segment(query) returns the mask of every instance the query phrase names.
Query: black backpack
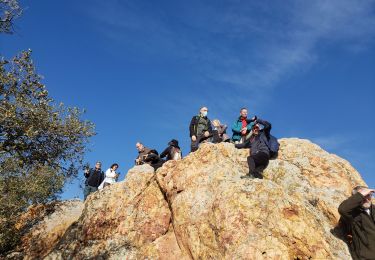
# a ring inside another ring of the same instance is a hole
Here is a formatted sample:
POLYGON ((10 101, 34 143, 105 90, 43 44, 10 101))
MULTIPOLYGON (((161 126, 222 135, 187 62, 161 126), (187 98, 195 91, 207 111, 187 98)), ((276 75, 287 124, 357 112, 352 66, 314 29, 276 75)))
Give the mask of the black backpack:
POLYGON ((268 139, 265 133, 264 134, 263 132, 261 137, 264 143, 265 143, 269 150, 270 156, 271 159, 275 159, 277 158, 280 145, 277 138, 270 134, 268 139))

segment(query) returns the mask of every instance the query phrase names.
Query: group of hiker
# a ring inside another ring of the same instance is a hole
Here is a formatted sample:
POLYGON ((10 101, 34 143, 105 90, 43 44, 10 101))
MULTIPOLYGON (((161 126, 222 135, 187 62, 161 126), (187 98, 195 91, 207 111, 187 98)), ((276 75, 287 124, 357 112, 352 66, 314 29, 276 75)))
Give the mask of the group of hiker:
MULTIPOLYGON (((250 155, 247 159, 249 167, 249 174, 240 178, 263 178, 261 171, 266 168, 271 158, 276 156, 279 146, 277 139, 270 134, 271 127, 270 123, 256 117, 248 118, 248 112, 247 108, 241 108, 239 116, 232 125, 232 139, 227 133, 227 125, 223 125, 217 118, 211 121, 208 117, 208 107, 201 107, 198 115, 192 117, 189 128, 191 143, 191 152, 195 152, 199 147, 200 144, 208 142, 213 143, 228 142, 233 143, 237 149, 250 148, 250 155)), ((172 139, 165 150, 159 154, 157 150, 149 148, 140 142, 136 142, 136 148, 138 152, 138 156, 135 160, 135 165, 149 164, 156 170, 162 166, 167 160, 177 160, 182 159, 182 153, 178 140, 172 139)), ((118 177, 117 170, 119 166, 116 162, 104 173, 101 169, 101 163, 97 162, 94 169, 86 169, 84 174, 86 178, 84 193, 85 199, 92 192, 102 189, 116 181, 118 177)))
MULTIPOLYGON (((276 138, 270 134, 271 128, 270 123, 257 117, 248 118, 248 110, 245 108, 241 108, 239 116, 233 124, 231 129, 233 134, 231 138, 226 132, 228 126, 223 124, 217 119, 211 120, 207 117, 208 113, 208 107, 202 107, 197 115, 192 117, 189 128, 191 143, 191 152, 195 152, 201 143, 209 142, 213 143, 228 142, 233 143, 237 149, 250 148, 250 155, 247 159, 249 170, 249 174, 240 178, 263 178, 262 171, 267 167, 269 160, 276 157, 279 148, 279 144, 276 138)), ((362 186, 356 186, 352 192, 352 196, 341 203, 338 209, 341 216, 340 223, 344 224, 345 241, 348 243, 353 259, 375 259, 375 208, 371 200, 375 190, 362 186)), ((140 142, 135 143, 139 154, 135 160, 135 165, 149 164, 156 170, 162 166, 167 160, 177 160, 182 159, 182 152, 177 140, 173 139, 168 143, 168 146, 160 155, 157 150, 146 147, 140 142)), ((119 175, 116 171, 119 166, 116 162, 104 173, 101 169, 101 163, 97 162, 94 169, 86 169, 84 174, 86 178, 84 194, 85 199, 91 193, 112 184, 117 181, 119 175)))

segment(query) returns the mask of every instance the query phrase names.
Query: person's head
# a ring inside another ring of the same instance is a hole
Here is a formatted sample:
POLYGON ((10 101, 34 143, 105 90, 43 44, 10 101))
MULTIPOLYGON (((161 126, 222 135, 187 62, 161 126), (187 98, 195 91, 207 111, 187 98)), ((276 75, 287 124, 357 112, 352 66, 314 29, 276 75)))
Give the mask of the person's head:
POLYGON ((95 165, 96 170, 97 169, 101 169, 101 162, 99 161, 97 161, 95 165))
POLYGON ((136 145, 136 149, 140 152, 142 152, 144 150, 144 146, 141 142, 137 142, 136 145))
POLYGON ((168 145, 171 146, 178 146, 179 145, 178 140, 174 139, 172 139, 169 143, 168 141, 168 145))
POLYGON ((252 128, 252 131, 254 135, 258 135, 260 130, 260 128, 259 124, 255 124, 252 128))
POLYGON ((240 112, 240 116, 243 118, 247 118, 248 113, 247 108, 241 108, 240 112))
POLYGON ((115 171, 116 170, 120 167, 119 166, 117 163, 115 163, 111 165, 110 168, 115 171))
MULTIPOLYGON (((372 193, 369 194, 363 198, 362 205, 363 208, 370 208, 372 203, 371 199, 372 195, 372 193)), ((363 186, 356 186, 352 191, 352 195, 353 195, 359 192, 363 189, 367 189, 367 187, 363 186)))
POLYGON ((206 107, 201 107, 200 110, 200 115, 204 117, 207 116, 208 110, 208 108, 206 107))
POLYGON ((222 124, 221 123, 218 119, 214 119, 213 121, 212 119, 212 123, 214 127, 218 127, 222 124))

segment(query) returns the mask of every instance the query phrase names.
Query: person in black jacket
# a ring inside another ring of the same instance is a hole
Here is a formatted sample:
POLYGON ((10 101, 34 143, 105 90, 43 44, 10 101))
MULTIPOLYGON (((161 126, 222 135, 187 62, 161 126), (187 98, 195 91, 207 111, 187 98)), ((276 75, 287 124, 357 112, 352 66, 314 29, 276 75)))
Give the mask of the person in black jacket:
POLYGON ((199 115, 193 117, 190 124, 189 131, 190 129, 191 145, 191 152, 193 152, 197 150, 199 146, 200 143, 208 139, 212 133, 212 128, 210 120, 207 118, 208 108, 206 107, 201 107, 199 115))
POLYGON ((375 193, 375 190, 362 186, 356 186, 352 192, 352 196, 341 203, 338 209, 339 212, 351 232, 352 240, 350 247, 349 246, 353 259, 375 259, 375 208, 371 200, 372 195, 375 193))
POLYGON ((98 190, 98 188, 104 179, 104 173, 101 169, 101 162, 96 162, 95 167, 94 169, 86 169, 84 173, 85 179, 86 177, 84 192, 84 200, 86 200, 86 199, 89 194, 98 190))
POLYGON ((162 158, 166 157, 166 161, 171 160, 175 160, 182 159, 181 149, 177 140, 173 139, 168 143, 168 147, 160 154, 160 158, 162 158))
POLYGON ((252 127, 251 134, 250 138, 244 143, 240 144, 236 144, 235 147, 240 149, 245 148, 250 148, 250 155, 247 160, 249 167, 249 174, 245 176, 241 176, 241 178, 249 178, 253 177, 262 179, 263 177, 261 172, 261 168, 266 168, 269 162, 270 156, 269 148, 265 142, 265 137, 269 139, 271 127, 271 124, 268 122, 260 119, 256 119, 254 126, 252 127))

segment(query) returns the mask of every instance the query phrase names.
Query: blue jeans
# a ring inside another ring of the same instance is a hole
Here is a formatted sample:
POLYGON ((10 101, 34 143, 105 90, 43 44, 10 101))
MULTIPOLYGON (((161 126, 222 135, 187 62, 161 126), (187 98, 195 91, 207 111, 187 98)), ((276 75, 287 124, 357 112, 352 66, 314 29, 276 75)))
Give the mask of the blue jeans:
POLYGON ((88 185, 86 185, 84 189, 84 200, 86 200, 87 196, 92 193, 98 190, 98 188, 97 187, 93 187, 88 185))

